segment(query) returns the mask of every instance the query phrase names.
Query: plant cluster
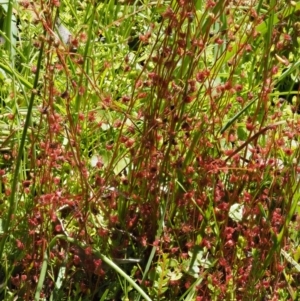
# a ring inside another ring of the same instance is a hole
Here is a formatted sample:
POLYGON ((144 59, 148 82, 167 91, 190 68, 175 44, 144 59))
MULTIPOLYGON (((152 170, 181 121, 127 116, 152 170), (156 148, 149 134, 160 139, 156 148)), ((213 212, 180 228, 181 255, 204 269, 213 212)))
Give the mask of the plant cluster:
POLYGON ((3 59, 0 63, 1 76, 0 197, 0 215, 1 295, 3 300, 286 300, 296 300, 300 281, 299 214, 300 185, 299 120, 299 2, 230 0, 218 1, 197 1, 185 0, 159 1, 33 1, 25 1, 3 5, 0 54, 3 59))

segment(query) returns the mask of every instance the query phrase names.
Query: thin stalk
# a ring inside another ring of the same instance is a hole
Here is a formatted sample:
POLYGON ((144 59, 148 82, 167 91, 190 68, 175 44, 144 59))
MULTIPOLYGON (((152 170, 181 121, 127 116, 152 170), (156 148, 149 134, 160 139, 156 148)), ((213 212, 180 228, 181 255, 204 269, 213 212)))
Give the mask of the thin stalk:
POLYGON ((38 282, 36 291, 34 300, 37 301, 41 300, 40 299, 40 296, 43 286, 44 283, 47 270, 48 262, 48 255, 46 250, 44 253, 44 257, 42 266, 38 282))
MULTIPOLYGON (((99 258, 108 265, 114 270, 122 277, 126 280, 127 280, 130 285, 137 290, 144 299, 148 301, 151 301, 151 299, 144 291, 139 285, 137 285, 135 281, 129 276, 116 264, 110 259, 104 255, 99 252, 94 250, 93 252, 95 256, 99 258)), ((66 235, 57 235, 57 236, 53 238, 49 245, 49 249, 51 250, 51 249, 56 243, 57 239, 62 239, 72 244, 74 244, 78 246, 84 250, 87 246, 73 238, 65 236, 66 235)))
MULTIPOLYGON (((93 6, 93 8, 91 16, 89 21, 88 38, 85 47, 83 58, 84 58, 83 63, 82 70, 85 70, 87 63, 88 55, 92 38, 93 22, 95 17, 96 7, 97 6, 93 6)), ((78 112, 80 108, 80 104, 83 96, 78 93, 77 96, 75 104, 75 111, 77 115, 75 117, 75 121, 77 120, 78 116, 78 112)), ((80 76, 79 83, 79 87, 81 87, 83 82, 83 80, 84 72, 82 72, 80 76)))
MULTIPOLYGON (((157 238, 160 238, 162 234, 163 230, 164 222, 168 205, 170 198, 170 191, 168 194, 167 200, 167 204, 166 202, 165 206, 161 206, 160 215, 160 220, 158 221, 159 225, 156 235, 157 238)), ((147 263, 146 267, 144 271, 141 284, 143 285, 144 281, 145 281, 151 266, 151 264, 156 253, 156 246, 153 246, 149 257, 147 263)), ((136 301, 139 301, 141 296, 140 294, 136 299, 136 301)))
POLYGON ((247 112, 247 111, 252 104, 258 100, 256 99, 253 100, 248 104, 240 111, 233 117, 229 120, 227 122, 222 128, 220 132, 220 134, 222 134, 237 120, 243 113, 247 112))
POLYGON ((31 89, 33 88, 32 84, 29 82, 23 77, 13 69, 11 67, 4 64, 0 62, 0 69, 4 70, 7 73, 12 76, 16 77, 26 88, 31 89))
POLYGON ((13 61, 12 44, 11 45, 12 37, 12 33, 11 26, 13 14, 13 6, 14 2, 15 1, 11 0, 9 2, 8 0, 8 5, 5 23, 5 33, 9 40, 6 40, 5 43, 5 48, 9 54, 9 59, 12 66, 13 66, 13 61))
MULTIPOLYGON (((241 38, 241 39, 238 43, 234 43, 232 46, 230 51, 226 51, 219 59, 217 64, 212 68, 211 73, 212 74, 218 74, 218 73, 222 66, 226 63, 234 56, 240 51, 240 45, 241 45, 247 41, 248 37, 249 36, 245 36, 241 38)), ((279 22, 281 18, 285 18, 296 12, 300 10, 300 2, 298 2, 295 6, 288 9, 285 8, 283 11, 280 11, 275 14, 271 17, 272 19, 273 26, 274 26, 279 22)), ((261 34, 262 35, 266 34, 268 30, 269 21, 270 22, 268 18, 265 22, 263 22, 255 27, 255 31, 261 34)))
MULTIPOLYGON (((25 122, 18 153, 16 161, 16 165, 13 177, 11 188, 11 192, 9 200, 9 206, 6 219, 4 220, 3 227, 3 231, 5 234, 0 243, 0 258, 2 258, 4 247, 8 236, 8 232, 12 218, 12 216, 15 211, 17 207, 18 199, 17 195, 19 178, 19 173, 22 160, 24 152, 24 148, 28 129, 30 124, 32 111, 35 97, 36 93, 33 90, 31 96, 29 103, 25 122)), ((44 43, 42 43, 38 59, 37 70, 34 83, 33 88, 36 89, 38 85, 39 76, 41 68, 43 55, 44 43)))

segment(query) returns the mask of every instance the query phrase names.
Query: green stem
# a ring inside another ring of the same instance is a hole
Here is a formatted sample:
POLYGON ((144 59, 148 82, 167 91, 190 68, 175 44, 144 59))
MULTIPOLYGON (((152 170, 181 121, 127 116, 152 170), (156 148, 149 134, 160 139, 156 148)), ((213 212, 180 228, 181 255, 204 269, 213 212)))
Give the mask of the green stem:
MULTIPOLYGON (((113 269, 125 279, 127 280, 130 285, 138 291, 143 298, 147 301, 151 301, 151 299, 144 291, 141 287, 137 285, 135 281, 128 276, 120 267, 107 257, 99 252, 94 250, 93 249, 93 254, 99 258, 113 269)), ((57 240, 58 239, 62 239, 72 244, 76 244, 78 246, 83 249, 87 249, 87 245, 84 244, 80 242, 73 238, 65 236, 66 235, 57 235, 57 236, 53 238, 49 245, 49 249, 51 250, 51 249, 55 244, 57 240)))
MULTIPOLYGON (((87 65, 88 55, 92 37, 93 23, 95 17, 96 7, 97 6, 94 6, 92 12, 89 23, 88 36, 88 37, 85 48, 83 58, 84 56, 84 59, 82 69, 83 71, 80 76, 79 83, 79 88, 82 86, 83 82, 83 77, 85 69, 85 68, 87 65)), ((80 104, 82 99, 82 95, 78 93, 75 104, 75 111, 78 115, 78 112, 80 108, 80 104)), ((75 121, 77 120, 77 116, 75 116, 75 121)))
MULTIPOLYGON (((300 10, 300 2, 299 2, 294 6, 290 6, 290 10, 285 8, 284 10, 278 12, 270 17, 272 19, 268 19, 255 27, 255 31, 261 34, 261 35, 265 35, 268 31, 269 30, 269 26, 272 23, 273 26, 277 24, 280 20, 281 19, 285 18, 296 12, 300 10)), ((218 74, 223 64, 226 63, 234 56, 240 51, 240 45, 241 45, 246 42, 249 37, 244 35, 238 43, 233 44, 230 51, 226 51, 219 59, 217 64, 212 68, 211 73, 212 74, 218 74)))
POLYGON ((29 82, 23 77, 19 74, 14 71, 11 67, 4 64, 0 62, 0 69, 4 70, 6 72, 10 75, 16 77, 26 88, 31 89, 33 88, 31 83, 29 82))
POLYGON ((13 12, 13 0, 11 0, 8 2, 7 15, 6 13, 5 28, 5 33, 8 38, 9 38, 9 42, 7 39, 5 42, 5 49, 8 51, 10 58, 11 65, 13 61, 12 52, 12 46, 10 42, 11 41, 12 41, 11 25, 13 12))
MULTIPOLYGON (((12 216, 15 211, 17 207, 17 195, 19 178, 19 174, 21 163, 23 156, 24 152, 24 148, 27 135, 27 131, 30 125, 31 117, 35 97, 36 93, 33 90, 31 96, 29 103, 25 122, 18 153, 16 161, 16 165, 13 177, 11 188, 11 193, 9 199, 9 206, 6 218, 3 223, 3 230, 4 234, 5 234, 0 243, 0 258, 2 258, 4 247, 8 236, 8 232, 10 227, 10 223, 12 219, 12 216)), ((42 44, 39 55, 38 60, 37 66, 37 70, 34 83, 33 88, 36 89, 38 85, 39 76, 41 68, 43 54, 44 44, 42 44)))
POLYGON ((42 290, 46 274, 47 270, 48 262, 48 255, 46 250, 44 253, 44 257, 42 266, 38 282, 36 291, 34 300, 37 301, 41 300, 40 299, 40 294, 42 290))

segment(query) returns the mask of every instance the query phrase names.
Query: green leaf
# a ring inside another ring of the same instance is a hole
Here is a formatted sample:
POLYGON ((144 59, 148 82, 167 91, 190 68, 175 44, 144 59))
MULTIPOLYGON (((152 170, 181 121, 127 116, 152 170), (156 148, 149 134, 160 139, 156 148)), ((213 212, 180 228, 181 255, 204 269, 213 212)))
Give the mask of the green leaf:
POLYGON ((236 203, 230 207, 229 213, 229 217, 234 221, 239 222, 241 221, 243 217, 243 213, 244 205, 236 203))
POLYGON ((9 49, 12 57, 15 56, 16 52, 15 48, 16 48, 18 34, 17 21, 16 17, 12 12, 12 6, 14 1, 2 0, 0 0, 0 4, 4 11, 5 11, 4 28, 6 37, 4 37, 4 38, 8 44, 9 45, 7 49, 9 49))
POLYGON ((248 136, 246 131, 245 131, 244 127, 240 126, 239 126, 237 130, 237 133, 239 140, 246 141, 248 136))
POLYGON ((170 279, 171 281, 175 281, 181 279, 183 275, 180 271, 179 269, 175 269, 174 271, 169 271, 167 275, 170 279))
POLYGON ((127 167, 129 163, 129 159, 125 157, 123 158, 122 158, 119 160, 114 168, 114 171, 116 175, 118 174, 127 167))

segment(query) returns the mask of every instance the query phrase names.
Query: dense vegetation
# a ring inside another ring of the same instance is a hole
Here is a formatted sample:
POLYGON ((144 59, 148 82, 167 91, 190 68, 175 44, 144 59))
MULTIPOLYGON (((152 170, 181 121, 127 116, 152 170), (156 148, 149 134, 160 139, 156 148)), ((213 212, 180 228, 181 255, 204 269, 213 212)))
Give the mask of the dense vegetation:
POLYGON ((299 182, 300 164, 299 135, 300 129, 299 64, 300 2, 278 0, 173 0, 167 1, 67 0, 9 1, 0 1, 0 101, 0 255, 1 259, 0 280, 1 300, 280 300, 297 300, 300 296, 300 247, 299 182))

